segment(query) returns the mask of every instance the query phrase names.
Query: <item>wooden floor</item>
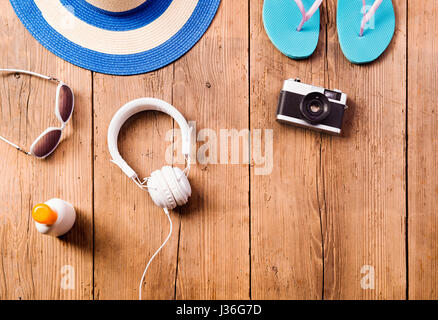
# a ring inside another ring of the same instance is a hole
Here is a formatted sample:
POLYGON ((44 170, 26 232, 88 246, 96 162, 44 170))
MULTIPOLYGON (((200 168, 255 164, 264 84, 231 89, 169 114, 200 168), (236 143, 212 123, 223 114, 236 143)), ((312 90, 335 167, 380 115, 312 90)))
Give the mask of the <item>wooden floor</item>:
MULTIPOLYGON (((32 38, 16 17, 8 1, 0 1, 0 65, 31 70, 58 77, 70 85, 76 94, 76 110, 59 149, 45 162, 30 158, 2 143, 0 150, 0 299, 135 299, 138 295, 138 282, 146 262, 167 235, 168 224, 164 213, 111 162, 105 138, 111 117, 121 105, 135 98, 152 96, 171 102, 191 121, 196 121, 197 132, 205 128, 219 136, 221 128, 262 132, 262 151, 271 131, 273 135, 272 174, 262 175, 252 151, 251 164, 194 164, 190 175, 193 191, 189 205, 172 213, 175 230, 169 243, 152 265, 142 294, 149 299, 438 299, 438 138, 438 0, 393 0, 396 11, 396 32, 390 47, 377 62, 364 66, 350 65, 340 50, 336 30, 336 0, 325 0, 322 9, 322 26, 318 48, 310 59, 296 62, 280 54, 267 38, 262 22, 262 0, 222 0, 217 16, 201 41, 184 57, 161 70, 140 76, 118 77, 89 72, 65 62, 47 51, 32 38), (283 80, 299 76, 303 82, 342 90, 350 96, 343 137, 332 137, 278 124, 275 120, 276 104, 283 80), (30 213, 33 205, 53 197, 63 198, 76 206, 78 219, 74 229, 61 239, 40 235, 34 228, 30 213)), ((48 126, 58 124, 53 113, 55 85, 27 76, 5 75, 0 77, 0 134, 26 147, 48 126)), ((123 156, 144 176, 165 164, 165 154, 170 144, 165 137, 174 125, 171 118, 152 112, 135 116, 123 130, 119 141, 123 156)))

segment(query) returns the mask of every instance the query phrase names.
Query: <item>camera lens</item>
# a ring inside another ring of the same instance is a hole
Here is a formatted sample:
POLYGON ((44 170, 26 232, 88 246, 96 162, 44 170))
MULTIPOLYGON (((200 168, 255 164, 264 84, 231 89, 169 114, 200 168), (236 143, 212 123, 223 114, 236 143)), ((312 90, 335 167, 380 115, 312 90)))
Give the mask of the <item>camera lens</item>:
POLYGON ((327 98, 324 94, 317 92, 313 92, 303 97, 300 107, 301 112, 308 121, 312 123, 318 123, 325 119, 330 113, 330 106, 329 102, 327 98))
POLYGON ((310 104, 309 108, 311 112, 315 114, 321 112, 322 108, 320 104, 314 101, 314 102, 311 103, 313 104, 310 104))

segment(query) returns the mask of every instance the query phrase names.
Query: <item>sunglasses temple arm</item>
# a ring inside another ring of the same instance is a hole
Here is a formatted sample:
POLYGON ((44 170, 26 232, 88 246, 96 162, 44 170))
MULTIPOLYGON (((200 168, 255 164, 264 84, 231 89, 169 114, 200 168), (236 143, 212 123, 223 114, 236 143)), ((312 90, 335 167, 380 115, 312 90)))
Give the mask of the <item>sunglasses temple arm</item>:
POLYGON ((53 77, 48 76, 33 72, 24 70, 16 69, 4 69, 0 68, 0 72, 17 73, 27 74, 30 75, 42 78, 47 80, 59 82, 59 80, 53 77))
POLYGON ((11 142, 5 138, 1 136, 0 135, 0 140, 1 140, 7 143, 12 146, 19 151, 27 155, 30 155, 30 153, 22 149, 22 148, 15 144, 11 142))

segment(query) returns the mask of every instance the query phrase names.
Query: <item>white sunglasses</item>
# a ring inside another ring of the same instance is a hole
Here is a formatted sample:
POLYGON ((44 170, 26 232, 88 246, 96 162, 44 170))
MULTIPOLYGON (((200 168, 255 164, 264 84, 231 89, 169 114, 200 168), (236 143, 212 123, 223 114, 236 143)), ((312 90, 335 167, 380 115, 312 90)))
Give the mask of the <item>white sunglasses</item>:
POLYGON ((72 89, 67 85, 55 78, 24 70, 10 69, 0 69, 0 72, 19 73, 35 76, 58 83, 56 94, 55 113, 58 119, 61 123, 61 127, 58 128, 54 127, 50 127, 45 130, 32 144, 29 152, 26 151, 19 146, 3 137, 0 135, 0 140, 4 141, 25 154, 34 156, 40 159, 43 159, 52 154, 61 141, 62 133, 67 123, 70 119, 73 113, 74 107, 74 95, 72 89))

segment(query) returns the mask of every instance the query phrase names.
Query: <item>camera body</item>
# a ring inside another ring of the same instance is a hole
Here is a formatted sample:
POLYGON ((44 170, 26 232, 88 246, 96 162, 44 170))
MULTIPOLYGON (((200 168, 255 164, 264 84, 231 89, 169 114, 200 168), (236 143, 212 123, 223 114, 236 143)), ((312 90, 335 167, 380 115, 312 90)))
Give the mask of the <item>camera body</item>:
POLYGON ((277 121, 334 135, 341 135, 344 113, 346 109, 347 95, 339 90, 330 90, 320 87, 301 83, 299 79, 290 79, 285 81, 280 95, 277 112, 277 121))

